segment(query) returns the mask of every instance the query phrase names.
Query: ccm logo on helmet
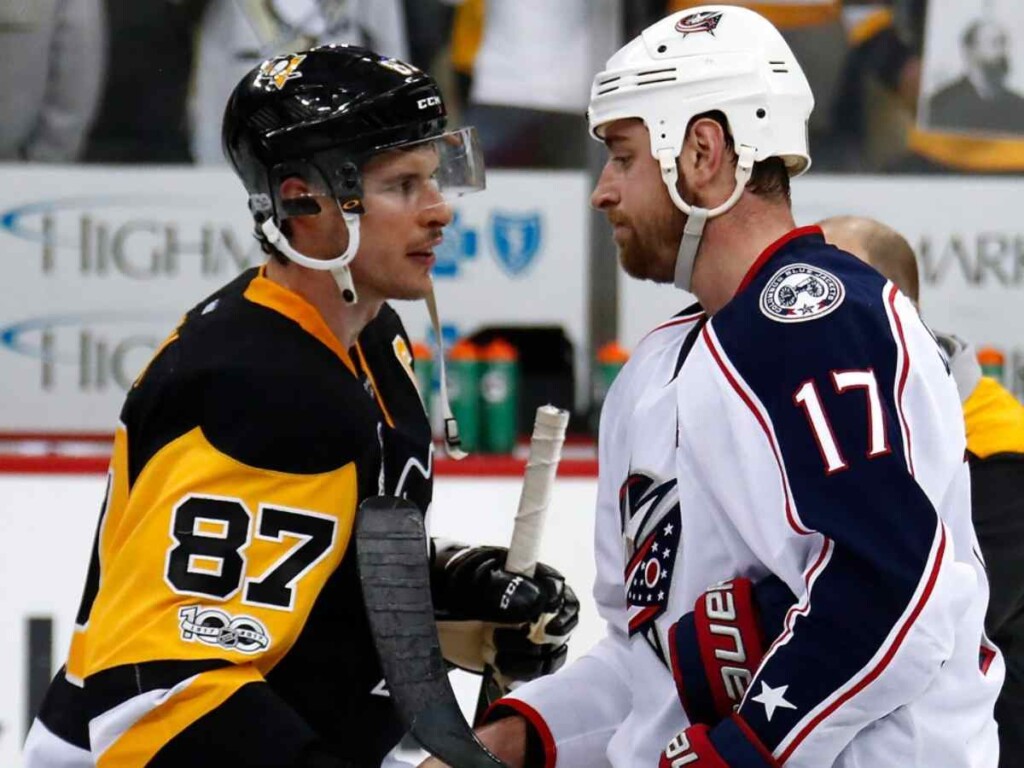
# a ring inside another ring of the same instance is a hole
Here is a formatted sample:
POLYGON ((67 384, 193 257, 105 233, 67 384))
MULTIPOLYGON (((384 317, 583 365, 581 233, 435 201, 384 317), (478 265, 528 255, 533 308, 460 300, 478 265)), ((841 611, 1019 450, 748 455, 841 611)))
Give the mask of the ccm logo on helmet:
POLYGON ((441 98, 438 96, 430 96, 417 101, 417 106, 420 110, 433 106, 441 105, 441 98))
POLYGON ((710 589, 705 596, 705 611, 708 622, 708 630, 714 637, 714 658, 723 663, 718 667, 726 693, 730 700, 736 704, 740 702, 752 678, 752 671, 748 662, 748 654, 737 618, 732 582, 727 582, 719 587, 710 589))

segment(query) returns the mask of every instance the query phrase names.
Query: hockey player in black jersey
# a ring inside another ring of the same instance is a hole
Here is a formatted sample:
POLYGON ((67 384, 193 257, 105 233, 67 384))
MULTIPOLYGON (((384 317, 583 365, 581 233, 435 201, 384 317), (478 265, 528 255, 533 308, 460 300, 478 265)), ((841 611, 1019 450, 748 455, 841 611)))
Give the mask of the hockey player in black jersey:
MULTIPOLYGON (((89 571, 67 664, 57 675, 25 745, 26 766, 377 766, 403 735, 367 627, 352 549, 353 518, 361 500, 380 494, 406 497, 425 512, 431 503, 433 459, 430 428, 416 387, 408 337, 387 300, 431 297, 433 252, 451 218, 450 196, 483 188, 483 167, 472 129, 446 131, 446 110, 434 80, 410 65, 355 47, 327 46, 266 61, 240 81, 226 109, 223 132, 225 152, 245 186, 259 239, 269 257, 190 310, 131 388, 121 414, 89 571)), ((562 664, 579 605, 557 570, 542 566, 533 580, 505 573, 503 549, 433 543, 432 590, 442 618, 488 622, 487 649, 458 648, 458 659, 484 657, 506 678, 529 679, 562 664), (547 621, 544 645, 529 642, 530 623, 547 621)))

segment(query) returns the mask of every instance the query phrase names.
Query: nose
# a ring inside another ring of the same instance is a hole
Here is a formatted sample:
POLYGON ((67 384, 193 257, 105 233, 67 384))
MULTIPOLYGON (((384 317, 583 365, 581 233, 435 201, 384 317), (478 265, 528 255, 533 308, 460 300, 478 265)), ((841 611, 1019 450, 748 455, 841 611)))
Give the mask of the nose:
POLYGON ((439 196, 437 201, 423 209, 420 217, 422 225, 429 228, 442 228, 450 224, 453 218, 453 211, 451 205, 444 199, 439 196))
POLYGON ((424 191, 423 206, 420 216, 421 222, 425 227, 442 228, 451 223, 453 216, 453 212, 450 204, 445 198, 436 184, 430 183, 424 191))
POLYGON ((609 164, 606 164, 600 176, 590 197, 590 203, 591 207, 598 210, 602 210, 615 205, 619 202, 619 195, 610 177, 611 176, 609 164))

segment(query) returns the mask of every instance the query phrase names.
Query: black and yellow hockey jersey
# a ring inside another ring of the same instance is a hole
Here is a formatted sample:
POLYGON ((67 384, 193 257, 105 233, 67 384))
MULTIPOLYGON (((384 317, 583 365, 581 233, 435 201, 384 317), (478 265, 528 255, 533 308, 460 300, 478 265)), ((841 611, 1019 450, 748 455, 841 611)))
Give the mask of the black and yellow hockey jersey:
POLYGON ((68 680, 83 686, 93 719, 92 751, 98 765, 141 765, 173 747, 175 737, 248 684, 264 682, 341 755, 355 762, 376 765, 403 733, 388 696, 364 614, 352 548, 354 514, 361 499, 381 493, 405 496, 426 511, 432 491, 432 450, 429 425, 417 390, 408 340, 396 314, 386 304, 351 350, 344 349, 311 304, 251 269, 190 311, 131 389, 121 415, 92 560, 66 670, 68 680))

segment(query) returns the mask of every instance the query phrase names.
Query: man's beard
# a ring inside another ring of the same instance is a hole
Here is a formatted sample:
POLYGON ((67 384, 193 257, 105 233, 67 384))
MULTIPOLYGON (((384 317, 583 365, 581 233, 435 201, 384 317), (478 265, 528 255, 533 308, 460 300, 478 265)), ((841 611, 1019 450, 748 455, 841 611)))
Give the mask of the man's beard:
POLYGON ((634 233, 630 233, 629 237, 619 245, 618 250, 619 259, 625 272, 631 277, 641 280, 651 280, 658 283, 671 282, 672 276, 665 276, 654 255, 634 233))
POLYGON ((631 277, 641 280, 650 280, 657 283, 673 283, 675 275, 675 259, 685 217, 681 217, 683 223, 678 226, 679 235, 675 235, 672 223, 667 221, 650 221, 647 229, 641 234, 633 225, 628 226, 626 238, 618 244, 619 259, 625 272, 631 277))

